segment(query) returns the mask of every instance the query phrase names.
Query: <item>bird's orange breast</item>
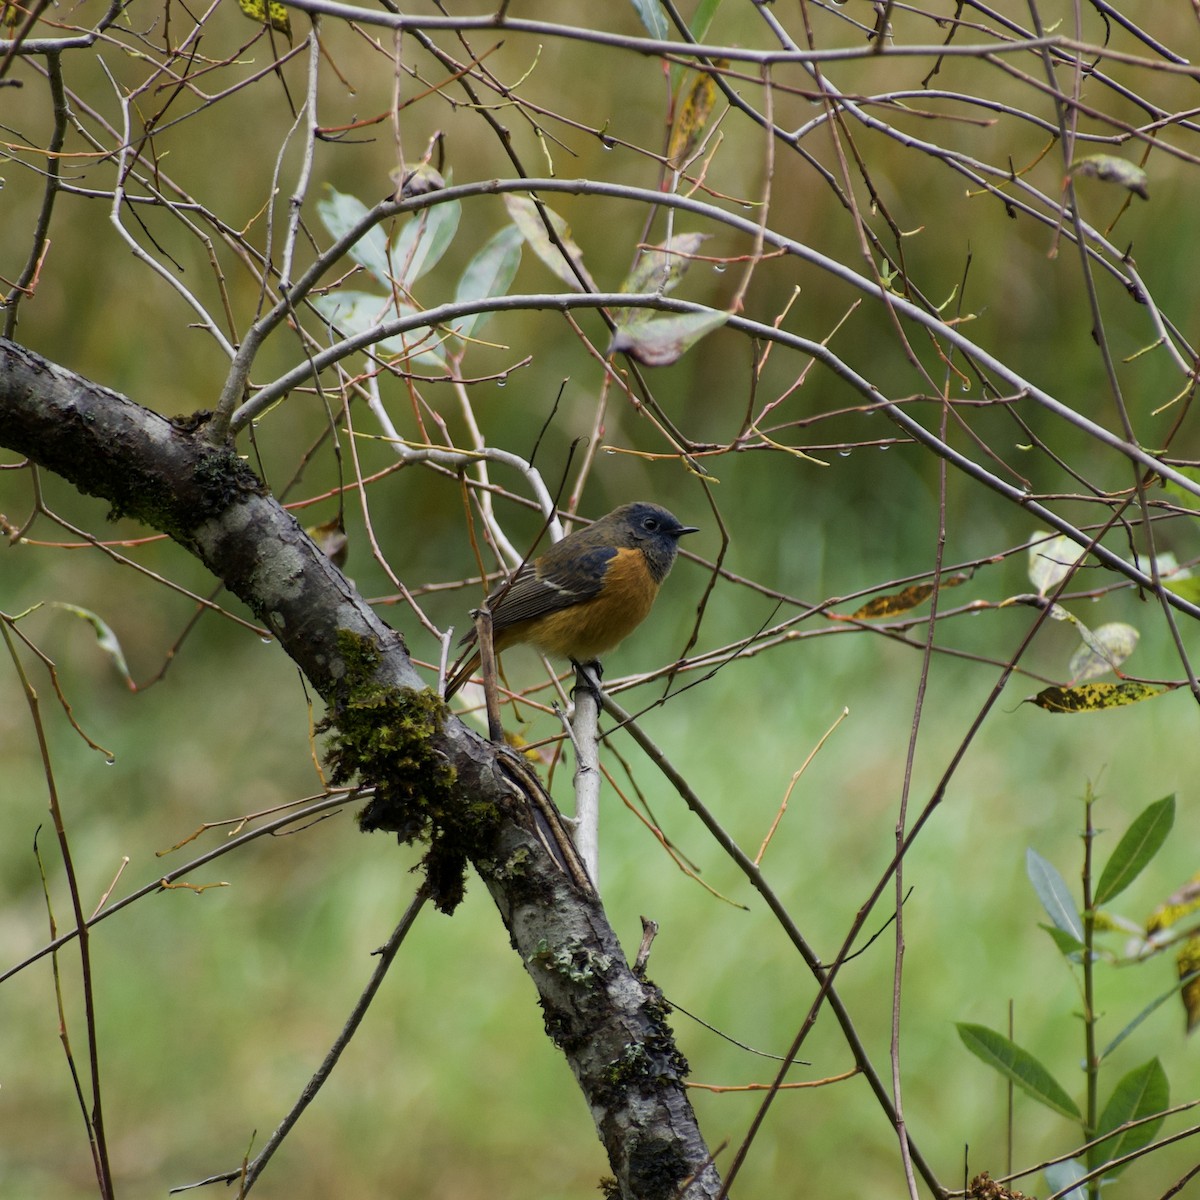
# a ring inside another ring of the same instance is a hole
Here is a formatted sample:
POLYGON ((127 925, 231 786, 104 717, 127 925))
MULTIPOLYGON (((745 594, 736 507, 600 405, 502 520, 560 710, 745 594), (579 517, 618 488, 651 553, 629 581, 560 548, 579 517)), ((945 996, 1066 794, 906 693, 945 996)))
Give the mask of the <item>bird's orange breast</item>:
POLYGON ((650 611, 659 589, 640 550, 622 548, 609 560, 602 587, 596 596, 505 631, 497 640, 497 649, 519 642, 528 642, 548 654, 586 662, 599 658, 613 649, 643 621, 650 611))

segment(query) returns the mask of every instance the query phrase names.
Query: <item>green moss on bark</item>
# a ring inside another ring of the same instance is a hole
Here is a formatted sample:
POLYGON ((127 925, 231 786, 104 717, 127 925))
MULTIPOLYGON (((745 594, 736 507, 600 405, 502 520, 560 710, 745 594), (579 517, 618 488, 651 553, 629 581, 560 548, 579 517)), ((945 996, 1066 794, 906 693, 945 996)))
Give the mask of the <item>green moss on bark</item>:
POLYGON ((342 630, 337 638, 344 669, 343 698, 322 724, 321 731, 330 733, 325 752, 333 784, 345 784, 355 778, 375 791, 358 818, 363 831, 384 830, 395 832, 402 843, 427 842, 429 847, 423 863, 435 905, 450 913, 463 898, 467 859, 482 854, 494 836, 500 814, 491 802, 467 803, 455 787, 457 773, 438 747, 448 710, 442 700, 428 689, 416 690, 385 685, 378 680, 379 652, 370 639, 342 630))

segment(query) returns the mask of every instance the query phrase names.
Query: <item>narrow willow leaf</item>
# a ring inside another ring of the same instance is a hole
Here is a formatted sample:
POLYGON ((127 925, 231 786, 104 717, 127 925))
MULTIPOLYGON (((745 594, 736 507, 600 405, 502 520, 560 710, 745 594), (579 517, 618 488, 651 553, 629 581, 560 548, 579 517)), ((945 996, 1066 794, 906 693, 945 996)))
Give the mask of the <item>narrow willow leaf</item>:
POLYGON ((413 283, 435 266, 450 246, 457 231, 461 215, 461 203, 454 201, 422 210, 403 225, 393 241, 390 265, 396 275, 397 285, 404 290, 410 289, 413 283))
MULTIPOLYGON (((691 265, 691 259, 709 235, 699 233, 686 233, 673 235, 666 243, 651 247, 641 253, 629 274, 618 290, 628 293, 640 293, 655 292, 659 294, 667 294, 675 289, 691 265)), ((632 310, 639 313, 646 310, 632 310)))
MULTIPOLYGON (((1095 1137, 1102 1137, 1128 1122, 1161 1113, 1170 1105, 1170 1090, 1166 1075, 1158 1059, 1154 1058, 1132 1070, 1119 1081, 1099 1119, 1095 1137)), ((1142 1148, 1154 1140, 1164 1118, 1160 1117, 1108 1138, 1089 1150, 1089 1167, 1094 1168, 1142 1148)), ((1117 1167, 1108 1177, 1113 1177, 1120 1171, 1117 1167)))
POLYGON ((1085 944, 1071 934, 1055 926, 1039 923, 1039 927, 1043 929, 1052 939, 1063 956, 1073 962, 1081 962, 1086 948, 1085 944))
POLYGON ((349 336, 366 332, 396 317, 396 309, 393 299, 381 295, 348 289, 313 297, 312 303, 319 313, 349 336))
POLYGON ((1072 1099, 1039 1060, 1001 1034, 981 1025, 958 1023, 956 1027, 965 1046, 980 1059, 998 1071, 1041 1103, 1064 1116, 1076 1120, 1080 1119, 1080 1111, 1072 1099))
MULTIPOLYGON (((1161 479, 1161 486, 1184 506, 1194 509, 1200 506, 1200 499, 1195 494, 1174 481, 1161 479)), ((1179 474, 1200 486, 1200 469, 1193 467, 1181 467, 1175 468, 1179 474)))
POLYGON ((1051 686, 1030 698, 1030 702, 1052 713, 1069 713, 1092 712, 1120 707, 1150 699, 1175 689, 1173 685, 1158 686, 1125 681, 1118 683, 1088 683, 1068 688, 1051 686))
POLYGON ((527 197, 506 194, 503 199, 512 221, 541 260, 564 282, 575 291, 582 291, 586 288, 598 290, 583 264, 582 252, 572 238, 569 227, 564 219, 547 206, 543 205, 556 236, 564 249, 571 258, 585 282, 581 284, 575 272, 564 259, 562 251, 552 241, 534 202, 527 197))
POLYGON ((667 40, 670 32, 666 16, 657 0, 631 0, 639 18, 651 37, 661 40, 667 40))
POLYGON ((110 626, 94 612, 70 603, 55 601, 50 603, 51 606, 62 610, 87 622, 94 631, 99 649, 107 655, 131 691, 137 691, 137 686, 131 675, 118 638, 110 626))
POLYGON ((1166 588, 1184 599, 1194 603, 1200 603, 1200 578, 1181 572, 1177 576, 1163 581, 1166 588))
POLYGON ((723 0, 701 0, 694 13, 690 27, 690 32, 697 41, 703 42, 712 21, 723 0))
POLYGON ((1136 1030, 1139 1025, 1165 1003, 1173 999, 1181 988, 1192 982, 1191 978, 1186 976, 1168 990, 1161 994, 1148 1004, 1120 1031, 1104 1049, 1099 1056, 1099 1061, 1103 1062, 1123 1040, 1136 1030))
MULTIPOLYGON (((465 269, 458 282, 455 298, 456 302, 465 302, 505 295, 520 265, 523 236, 514 225, 504 227, 479 250, 465 269)), ((478 313, 455 320, 451 327, 462 337, 470 337, 491 314, 478 313)))
MULTIPOLYGON (((723 0, 701 0, 696 8, 689 26, 693 39, 697 42, 704 42, 710 25, 723 0)), ((677 92, 685 70, 678 62, 671 66, 670 79, 670 86, 672 94, 677 92)))
MULTIPOLYGON (((683 168, 702 141, 718 97, 718 87, 712 75, 706 72, 696 73, 679 104, 676 118, 668 145, 667 160, 672 169, 677 171, 683 168)), ((728 66, 727 61, 719 60, 716 66, 728 66)))
POLYGON ((1070 677, 1078 684, 1117 669, 1133 653, 1140 637, 1139 630, 1125 623, 1111 622, 1100 626, 1093 630, 1085 630, 1083 626, 1078 627, 1084 643, 1071 658, 1068 670, 1070 677))
MULTIPOLYGON (((317 203, 318 215, 334 239, 340 239, 357 226, 369 211, 357 198, 330 188, 329 194, 317 203)), ((387 239, 377 224, 371 227, 349 250, 350 257, 373 274, 383 288, 391 289, 387 250, 387 239)))
POLYGON ((1135 164, 1116 156, 1105 154, 1098 154, 1084 157, 1075 161, 1070 168, 1071 174, 1094 178, 1102 182, 1115 183, 1138 195, 1143 199, 1148 199, 1148 177, 1146 171, 1135 164))
POLYGON ((1027 874, 1044 909, 1056 927, 1068 934, 1078 942, 1082 942, 1084 937, 1083 923, 1067 884, 1056 868, 1032 848, 1028 848, 1026 854, 1027 874))
POLYGON ((1064 535, 1051 536, 1038 533, 1029 547, 1028 558, 1028 577, 1040 596, 1045 596, 1056 587, 1075 567, 1085 557, 1086 551, 1076 543, 1064 535))
POLYGON ((238 0, 239 7, 245 15, 260 24, 269 23, 271 28, 285 35, 291 45, 292 33, 287 8, 276 0, 270 0, 264 5, 263 0, 238 0))
POLYGON ((1095 889, 1094 904, 1098 906, 1106 903, 1128 887, 1163 845, 1172 828, 1175 814, 1175 796, 1170 795, 1150 805, 1139 814, 1122 837, 1105 865, 1095 889))
MULTIPOLYGON (((368 333, 395 319, 418 316, 419 310, 409 305, 396 306, 392 298, 348 290, 313 298, 313 306, 328 320, 349 336, 368 333)), ((438 349, 437 336, 427 329, 415 328, 405 333, 379 338, 374 345, 375 353, 404 357, 411 366, 422 365, 445 372, 448 368, 444 357, 438 349)))
POLYGON ((726 322, 728 314, 711 310, 711 312, 689 313, 653 318, 630 327, 618 327, 608 347, 608 354, 620 352, 647 366, 661 366, 673 364, 693 345, 705 335, 726 322))

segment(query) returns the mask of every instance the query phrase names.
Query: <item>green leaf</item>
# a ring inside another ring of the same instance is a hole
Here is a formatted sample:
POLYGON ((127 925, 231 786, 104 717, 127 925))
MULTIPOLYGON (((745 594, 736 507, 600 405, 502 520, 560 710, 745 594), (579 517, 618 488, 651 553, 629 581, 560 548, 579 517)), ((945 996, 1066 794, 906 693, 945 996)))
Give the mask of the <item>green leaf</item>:
POLYGON ((1200 603, 1200 578, 1180 571, 1178 575, 1163 581, 1166 589, 1186 600, 1195 603, 1200 603))
POLYGON ((723 0, 701 0, 694 13, 690 27, 690 31, 696 40, 702 42, 717 11, 723 0))
MULTIPOLYGON (((330 188, 329 195, 318 202, 318 214, 335 241, 343 237, 359 224, 369 211, 357 198, 330 188)), ((375 224, 347 251, 352 259, 371 272, 384 288, 391 290, 386 238, 379 226, 375 224)))
POLYGON ((1066 577, 1086 555, 1086 551, 1075 542, 1064 535, 1050 536, 1039 532, 1029 547, 1028 576, 1039 595, 1044 597, 1066 577))
POLYGON ((956 1027, 964 1044, 973 1054, 1011 1080, 1035 1099, 1058 1113, 1074 1120, 1080 1120, 1081 1114, 1075 1103, 1044 1066, 1034 1056, 999 1033, 980 1025, 959 1022, 956 1027))
POLYGON ((1083 923, 1070 891, 1062 876, 1053 865, 1029 847, 1026 856, 1027 874, 1043 907, 1056 927, 1080 942, 1084 939, 1083 923))
MULTIPOLYGON (((1161 479, 1161 485, 1169 494, 1173 496, 1183 505, 1193 510, 1200 506, 1200 499, 1193 493, 1172 480, 1161 479)), ((1177 467, 1176 471, 1182 476, 1200 485, 1200 468, 1192 467, 1177 467)))
POLYGON ((1076 160, 1070 168, 1071 174, 1091 177, 1103 182, 1115 183, 1138 195, 1143 199, 1148 199, 1148 177, 1146 171, 1135 164, 1114 155, 1096 154, 1076 160))
POLYGON ((658 0, 631 0, 639 18, 651 37, 661 40, 667 40, 670 31, 666 17, 658 0))
MULTIPOLYGON (((328 320, 349 336, 368 332, 398 318, 416 316, 420 311, 409 305, 396 306, 392 298, 350 290, 345 290, 313 298, 313 306, 328 320)), ((438 336, 427 329, 415 328, 409 332, 379 339, 374 346, 375 352, 382 355, 395 355, 407 358, 410 366, 423 365, 446 371, 448 367, 438 347, 438 336)))
MULTIPOLYGON (((723 0, 701 0, 695 10, 689 26, 693 38, 698 42, 704 42, 709 28, 723 0)), ((686 69, 680 64, 676 63, 671 66, 670 77, 670 86, 673 95, 677 92, 686 69)))
POLYGON ((402 226, 392 244, 390 264, 400 290, 409 290, 413 283, 436 265, 451 244, 458 227, 461 215, 461 204, 457 201, 432 206, 420 212, 402 226))
POLYGON ((674 290, 689 269, 692 259, 708 236, 700 233, 686 233, 673 235, 666 243, 650 247, 641 253, 629 274, 619 290, 628 293, 643 293, 654 292, 666 294, 674 290))
MULTIPOLYGON (((468 264, 458 282, 455 298, 457 303, 505 295, 516 273, 521 259, 522 234, 515 226, 509 225, 503 228, 482 247, 468 264)), ((478 313, 455 320, 451 326, 461 337, 470 337, 491 314, 478 313)))
MULTIPOLYGON (((552 240, 534 202, 528 197, 506 194, 503 199, 511 220, 540 259, 564 282, 575 291, 585 290, 574 270, 564 259, 563 253, 552 240)), ((564 219, 547 206, 543 205, 551 227, 563 248, 570 257, 588 287, 598 290, 583 264, 582 252, 571 236, 570 228, 564 219)))
POLYGON ((1103 1062, 1123 1040, 1127 1037, 1146 1019, 1165 1003, 1175 998, 1177 994, 1193 980, 1185 977, 1144 1007, 1112 1040, 1099 1055, 1099 1061, 1103 1062))
MULTIPOLYGON (((1096 1136, 1102 1137, 1126 1123, 1163 1112, 1170 1104, 1169 1081, 1157 1057, 1125 1075, 1118 1083, 1098 1121, 1096 1136)), ((1153 1141, 1164 1119, 1160 1117, 1109 1138, 1089 1150, 1089 1166, 1094 1168, 1140 1149, 1153 1141)))
POLYGON ((1081 962, 1086 948, 1085 944, 1069 933, 1052 925, 1039 923, 1039 927, 1043 929, 1052 939, 1063 956, 1077 962, 1081 962))
POLYGON ((314 297, 312 303, 319 313, 349 336, 365 332, 395 318, 396 314, 395 304, 391 297, 349 289, 345 289, 314 297))
POLYGON ((1173 794, 1151 804, 1138 815, 1120 840, 1104 867, 1096 886, 1093 904, 1099 906, 1106 903, 1128 887, 1164 844, 1172 828, 1175 814, 1175 798, 1173 794))
POLYGON ((1117 622, 1103 624, 1093 630, 1086 629, 1080 622, 1076 624, 1084 644, 1071 657, 1068 672, 1073 681, 1078 684, 1117 669, 1133 653, 1140 637, 1139 631, 1129 624, 1117 622))
POLYGON ((137 691, 137 686, 132 678, 118 638, 109 625, 95 613, 87 609, 65 602, 52 601, 49 606, 60 609, 89 623, 95 632, 98 648, 108 656, 131 691, 137 691))
POLYGON ((608 353, 624 352, 636 361, 648 366, 672 365, 698 340, 727 321, 728 313, 716 311, 655 317, 627 326, 618 326, 608 348, 608 353))

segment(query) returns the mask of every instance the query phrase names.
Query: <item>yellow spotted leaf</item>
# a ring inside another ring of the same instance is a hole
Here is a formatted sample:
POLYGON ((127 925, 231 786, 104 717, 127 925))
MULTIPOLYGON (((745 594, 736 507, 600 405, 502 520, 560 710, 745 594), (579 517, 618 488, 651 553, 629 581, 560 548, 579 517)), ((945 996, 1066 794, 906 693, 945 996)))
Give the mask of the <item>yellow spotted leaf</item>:
POLYGON ((1089 683, 1067 688, 1054 686, 1045 689, 1032 698, 1030 702, 1052 713, 1094 712, 1140 702, 1174 689, 1170 686, 1158 686, 1125 681, 1118 683, 1089 683))
MULTIPOLYGON (((708 73, 698 73, 681 101, 668 148, 668 162, 673 169, 681 170, 702 140, 716 102, 718 90, 712 75, 708 73)), ((716 67, 728 66, 728 60, 717 60, 716 67)))
POLYGON ((246 16, 260 24, 268 23, 272 29, 285 35, 290 43, 292 36, 289 15, 285 6, 276 0, 238 0, 239 7, 246 16))
MULTIPOLYGON (((913 609, 930 597, 935 589, 933 583, 921 583, 906 588, 899 592, 874 598, 854 612, 849 619, 867 619, 896 615, 913 609)), ((945 588, 957 586, 967 581, 970 577, 966 573, 941 578, 941 586, 945 588)))
POLYGON ((1187 1028, 1189 1035, 1200 1023, 1200 936, 1193 936, 1186 941, 1178 952, 1176 961, 1179 978, 1184 982, 1180 992, 1185 1009, 1187 1028))
POLYGON ((1146 931, 1148 936, 1167 929, 1196 912, 1200 907, 1200 876, 1196 876, 1156 908, 1146 923, 1146 931))

